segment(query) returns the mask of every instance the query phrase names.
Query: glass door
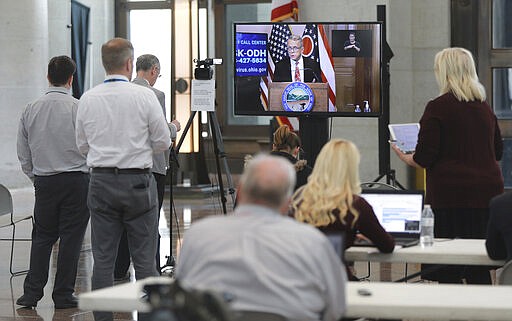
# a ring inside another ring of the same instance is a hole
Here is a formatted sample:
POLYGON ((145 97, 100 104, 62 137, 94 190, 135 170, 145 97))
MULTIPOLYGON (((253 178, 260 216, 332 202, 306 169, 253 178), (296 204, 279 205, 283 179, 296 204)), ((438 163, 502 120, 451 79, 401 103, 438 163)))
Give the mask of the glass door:
POLYGON ((152 9, 142 10, 138 9, 129 11, 129 38, 134 47, 134 55, 135 59, 143 54, 153 54, 160 60, 160 76, 154 86, 165 93, 166 118, 169 122, 171 119, 171 85, 172 63, 172 13, 171 9, 152 9))

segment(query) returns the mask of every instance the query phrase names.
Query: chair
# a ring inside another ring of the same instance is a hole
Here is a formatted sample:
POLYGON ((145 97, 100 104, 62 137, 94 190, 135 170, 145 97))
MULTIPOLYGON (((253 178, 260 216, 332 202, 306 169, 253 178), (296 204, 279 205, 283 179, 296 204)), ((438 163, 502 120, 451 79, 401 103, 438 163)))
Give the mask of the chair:
POLYGON ((10 270, 11 276, 21 275, 29 271, 26 270, 13 271, 13 265, 14 247, 15 241, 31 241, 31 239, 23 238, 15 238, 16 224, 29 219, 34 223, 33 215, 27 215, 19 217, 15 217, 13 211, 13 206, 12 197, 10 191, 4 186, 0 184, 0 228, 8 227, 12 228, 12 238, 1 238, 0 241, 11 241, 10 266, 10 270))
POLYGON ((498 278, 498 284, 503 285, 512 285, 512 260, 509 260, 502 268, 502 270, 498 278))

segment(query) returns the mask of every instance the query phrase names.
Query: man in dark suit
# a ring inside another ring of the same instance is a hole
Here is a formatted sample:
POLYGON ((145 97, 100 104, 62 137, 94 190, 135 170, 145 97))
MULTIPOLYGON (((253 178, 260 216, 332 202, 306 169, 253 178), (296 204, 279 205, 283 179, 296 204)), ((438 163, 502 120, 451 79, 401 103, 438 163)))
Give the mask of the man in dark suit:
POLYGON ((498 260, 501 259, 512 260, 512 216, 509 211, 512 207, 512 192, 508 192, 494 197, 490 202, 490 217, 488 223, 486 246, 487 252, 490 258, 498 260))
POLYGON ((320 77, 321 73, 318 63, 311 58, 303 57, 304 46, 303 48, 302 36, 292 35, 287 41, 287 49, 289 57, 283 59, 276 64, 273 81, 276 82, 289 82, 293 81, 310 82, 322 82, 320 77))

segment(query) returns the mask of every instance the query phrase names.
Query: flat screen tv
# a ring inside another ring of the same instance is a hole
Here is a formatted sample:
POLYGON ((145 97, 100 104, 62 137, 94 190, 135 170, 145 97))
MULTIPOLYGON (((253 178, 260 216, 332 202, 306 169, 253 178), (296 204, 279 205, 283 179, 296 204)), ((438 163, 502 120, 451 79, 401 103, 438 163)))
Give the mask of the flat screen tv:
POLYGON ((234 57, 234 115, 287 116, 316 115, 326 117, 377 117, 381 115, 382 108, 381 85, 382 22, 304 22, 300 23, 233 23, 234 57))

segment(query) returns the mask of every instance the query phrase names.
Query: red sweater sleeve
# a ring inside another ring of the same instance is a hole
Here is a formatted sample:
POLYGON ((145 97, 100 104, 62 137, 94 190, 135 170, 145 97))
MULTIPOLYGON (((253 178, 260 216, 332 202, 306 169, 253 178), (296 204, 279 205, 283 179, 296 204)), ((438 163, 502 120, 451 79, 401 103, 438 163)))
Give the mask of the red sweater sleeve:
POLYGON ((360 233, 361 233, 372 241, 381 252, 386 253, 390 253, 394 250, 395 242, 392 236, 384 230, 384 229, 380 224, 371 206, 362 197, 356 197, 354 204, 354 208, 359 212, 359 216, 356 222, 356 226, 360 233))

